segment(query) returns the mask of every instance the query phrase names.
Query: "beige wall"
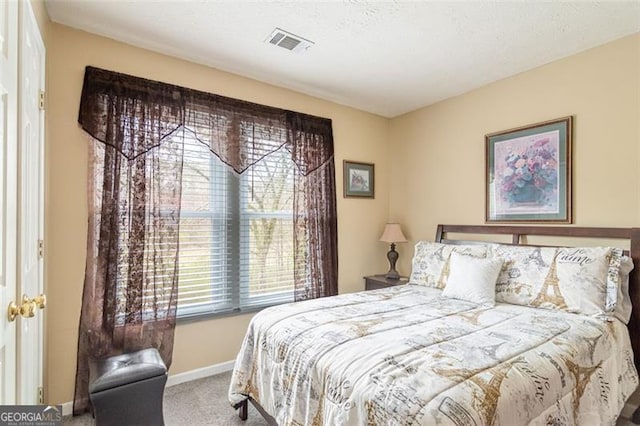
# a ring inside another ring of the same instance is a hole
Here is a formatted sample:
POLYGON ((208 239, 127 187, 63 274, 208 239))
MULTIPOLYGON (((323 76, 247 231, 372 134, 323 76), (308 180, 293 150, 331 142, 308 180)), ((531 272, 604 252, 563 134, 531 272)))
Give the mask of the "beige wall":
POLYGON ((49 24, 50 22, 46 8, 43 0, 30 0, 30 3, 38 24, 41 34, 46 45, 48 33, 49 24))
MULTIPOLYGON (((47 140, 46 285, 49 300, 47 316, 47 383, 49 403, 62 403, 72 400, 75 369, 75 352, 84 272, 87 213, 86 187, 87 177, 87 139, 76 122, 85 65, 90 65, 245 100, 330 118, 333 122, 338 190, 339 270, 339 292, 351 292, 363 289, 362 275, 383 270, 385 246, 377 241, 388 215, 388 186, 389 164, 387 146, 389 122, 384 118, 202 66, 154 53, 56 24, 50 23, 48 28, 47 55, 48 88, 47 101, 47 140), (342 159, 376 163, 376 200, 343 199, 342 194, 342 159), (376 266, 371 265, 371 259, 381 259, 376 266)), ((245 315, 177 325, 172 374, 234 359, 251 316, 245 315)))
MULTIPOLYGON (((389 148, 393 158, 390 177, 390 216, 402 223, 411 243, 400 248, 411 253, 412 243, 421 239, 433 240, 437 223, 462 224, 484 224, 485 154, 484 134, 569 115, 574 115, 573 164, 573 198, 574 224, 582 226, 640 226, 640 35, 634 35, 500 81, 391 120, 389 148)), ((400 257, 402 271, 410 271, 410 254, 400 257)))

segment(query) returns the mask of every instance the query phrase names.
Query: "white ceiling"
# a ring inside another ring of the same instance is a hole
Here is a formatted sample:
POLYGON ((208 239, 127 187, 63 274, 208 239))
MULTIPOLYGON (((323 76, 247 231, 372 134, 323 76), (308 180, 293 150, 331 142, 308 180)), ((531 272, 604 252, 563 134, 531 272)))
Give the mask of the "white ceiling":
POLYGON ((446 1, 274 1, 136 0, 46 0, 47 9, 53 21, 145 48, 192 61, 388 117, 393 117, 465 92, 489 83, 633 33, 640 31, 640 1, 515 1, 505 2, 471 1, 456 2, 446 1), (263 42, 276 26, 315 42, 315 46, 299 54, 263 42))

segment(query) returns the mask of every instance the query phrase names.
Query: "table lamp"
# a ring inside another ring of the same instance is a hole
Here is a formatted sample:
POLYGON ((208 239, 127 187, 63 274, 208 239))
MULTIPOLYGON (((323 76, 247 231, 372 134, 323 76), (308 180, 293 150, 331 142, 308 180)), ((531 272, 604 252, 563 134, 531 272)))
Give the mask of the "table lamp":
POLYGON ((383 233, 379 240, 385 242, 390 243, 390 249, 387 255, 388 261, 389 259, 390 268, 388 272, 385 276, 387 279, 398 280, 400 276, 396 269, 396 263, 399 257, 398 252, 395 251, 395 243, 408 242, 402 231, 399 223, 387 223, 383 233))

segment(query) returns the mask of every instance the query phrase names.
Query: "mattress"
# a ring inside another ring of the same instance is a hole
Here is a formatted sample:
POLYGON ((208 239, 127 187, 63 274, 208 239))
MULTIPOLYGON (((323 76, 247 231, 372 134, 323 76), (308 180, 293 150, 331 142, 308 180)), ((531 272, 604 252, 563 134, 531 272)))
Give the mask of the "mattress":
POLYGON ((416 285, 404 285, 373 291, 348 294, 273 307, 257 313, 251 322, 236 361, 229 390, 229 402, 235 406, 250 396, 281 425, 476 425, 563 424, 596 425, 614 424, 625 402, 639 384, 626 325, 617 320, 607 321, 570 313, 505 304, 488 307, 441 296, 440 290, 416 285))

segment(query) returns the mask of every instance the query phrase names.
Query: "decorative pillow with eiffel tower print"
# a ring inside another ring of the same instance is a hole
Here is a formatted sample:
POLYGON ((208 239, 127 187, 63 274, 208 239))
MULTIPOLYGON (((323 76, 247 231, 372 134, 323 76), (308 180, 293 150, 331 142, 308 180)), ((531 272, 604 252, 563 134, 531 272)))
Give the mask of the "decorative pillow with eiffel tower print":
POLYGON ((503 259, 504 263, 496 285, 496 301, 520 305, 559 310, 594 316, 610 317, 616 308, 620 279, 620 262, 623 250, 617 248, 603 247, 554 248, 548 247, 525 247, 492 244, 490 256, 503 259))
POLYGON ((540 307, 560 310, 594 316, 610 317, 616 308, 618 288, 620 277, 619 273, 622 254, 622 249, 606 247, 584 247, 582 248, 559 248, 556 253, 554 262, 548 274, 530 305, 540 307))
POLYGON ((557 249, 549 247, 533 247, 491 244, 491 257, 502 259, 503 265, 496 284, 496 302, 501 302, 519 305, 528 306, 547 275, 557 249))
POLYGON ((426 241, 419 241, 415 246, 414 255, 412 261, 412 271, 410 279, 410 283, 437 288, 445 288, 449 273, 449 260, 451 255, 454 251, 459 254, 479 258, 487 258, 488 248, 487 244, 469 245, 455 245, 438 243, 426 241))

